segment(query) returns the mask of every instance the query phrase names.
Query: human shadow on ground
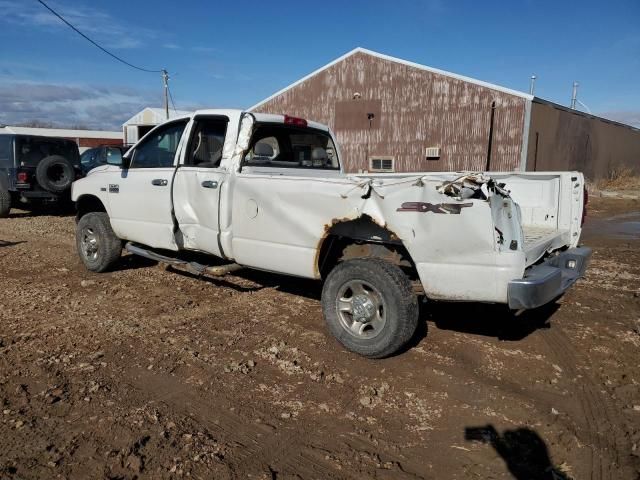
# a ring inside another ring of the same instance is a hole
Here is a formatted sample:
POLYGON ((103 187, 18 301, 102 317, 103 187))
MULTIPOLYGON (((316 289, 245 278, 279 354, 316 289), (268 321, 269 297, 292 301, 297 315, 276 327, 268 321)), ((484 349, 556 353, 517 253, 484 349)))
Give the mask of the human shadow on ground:
POLYGON ((498 433, 494 426, 490 424, 485 426, 475 427, 466 427, 464 431, 465 440, 479 442, 490 445, 503 459, 509 471, 516 480, 571 480, 569 476, 559 468, 553 465, 545 441, 533 430, 522 427, 512 430, 505 430, 502 434, 498 433))

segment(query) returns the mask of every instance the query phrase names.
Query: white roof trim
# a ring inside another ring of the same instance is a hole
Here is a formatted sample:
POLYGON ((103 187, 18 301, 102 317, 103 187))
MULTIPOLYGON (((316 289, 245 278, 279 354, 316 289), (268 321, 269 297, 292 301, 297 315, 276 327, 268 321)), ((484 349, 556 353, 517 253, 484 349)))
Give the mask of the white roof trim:
POLYGON ((83 130, 73 129, 48 128, 34 127, 6 126, 4 129, 0 129, 0 133, 11 133, 20 135, 30 135, 56 137, 67 138, 86 138, 109 139, 122 139, 122 131, 116 131, 83 130))
POLYGON ((247 111, 251 111, 312 77, 349 57, 357 53, 362 53, 418 69, 460 80, 505 93, 523 98, 531 101, 534 97, 526 93, 504 87, 446 71, 423 65, 369 50, 361 47, 357 47, 349 52, 307 75, 295 82, 271 95, 265 99, 250 107, 247 111))

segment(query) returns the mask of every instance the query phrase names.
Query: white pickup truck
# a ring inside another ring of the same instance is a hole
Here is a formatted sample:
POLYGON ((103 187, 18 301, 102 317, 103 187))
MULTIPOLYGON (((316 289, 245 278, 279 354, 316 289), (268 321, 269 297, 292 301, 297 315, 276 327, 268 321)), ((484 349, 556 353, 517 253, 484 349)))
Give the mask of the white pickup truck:
POLYGON ((121 164, 100 166, 73 184, 72 198, 77 204, 77 250, 88 270, 105 272, 120 257, 122 248, 153 259, 182 264, 194 272, 218 275, 243 267, 323 280, 322 307, 329 329, 346 348, 371 358, 387 357, 402 348, 414 335, 418 322, 418 299, 502 303, 514 310, 531 309, 555 300, 583 274, 592 250, 578 246, 585 204, 583 175, 579 172, 479 173, 475 172, 347 175, 341 168, 338 145, 327 126, 291 116, 249 113, 236 110, 201 110, 182 118, 173 119, 153 129, 125 154, 121 164), (180 259, 181 251, 203 252, 228 261, 224 266, 210 267, 180 259))

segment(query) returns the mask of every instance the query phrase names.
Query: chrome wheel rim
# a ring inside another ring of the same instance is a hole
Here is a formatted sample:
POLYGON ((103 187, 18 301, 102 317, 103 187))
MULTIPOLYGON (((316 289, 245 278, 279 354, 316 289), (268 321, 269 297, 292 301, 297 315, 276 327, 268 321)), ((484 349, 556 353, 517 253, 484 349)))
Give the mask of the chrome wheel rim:
POLYGON ((386 307, 382 296, 378 289, 369 283, 361 280, 351 280, 342 285, 338 291, 336 309, 341 326, 351 335, 359 339, 368 339, 373 338, 380 334, 386 322, 386 307))
POLYGON ((85 227, 81 233, 81 246, 82 252, 85 257, 90 260, 96 260, 98 256, 99 247, 99 243, 98 238, 93 229, 89 227, 85 227))

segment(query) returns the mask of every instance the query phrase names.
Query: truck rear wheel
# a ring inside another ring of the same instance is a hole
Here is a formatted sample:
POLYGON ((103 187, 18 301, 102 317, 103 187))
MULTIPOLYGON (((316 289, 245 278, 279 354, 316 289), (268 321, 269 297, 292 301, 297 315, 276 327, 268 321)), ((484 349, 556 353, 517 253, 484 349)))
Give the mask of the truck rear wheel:
POLYGON ((0 187, 0 218, 4 218, 8 217, 10 212, 11 206, 11 196, 10 192, 0 187))
POLYGON ((418 301, 408 278, 398 266, 377 258, 359 258, 341 262, 328 275, 322 291, 322 306, 325 319, 332 333, 347 349, 364 356, 372 358, 383 358, 394 354, 408 343, 415 333, 418 323, 418 301))
POLYGON ((94 272, 103 272, 110 268, 120 257, 122 249, 122 241, 116 236, 111 227, 108 214, 104 212, 91 212, 83 216, 78 222, 76 232, 76 244, 79 255, 87 269, 94 272))

